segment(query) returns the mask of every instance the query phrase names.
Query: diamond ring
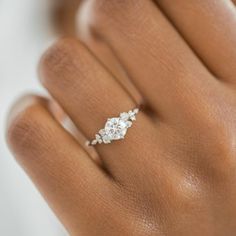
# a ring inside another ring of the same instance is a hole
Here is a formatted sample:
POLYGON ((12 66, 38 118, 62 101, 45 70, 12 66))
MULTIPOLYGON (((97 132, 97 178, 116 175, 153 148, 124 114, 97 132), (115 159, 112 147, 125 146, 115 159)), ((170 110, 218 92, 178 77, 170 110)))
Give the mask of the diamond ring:
POLYGON ((92 140, 87 142, 87 145, 91 145, 102 144, 102 143, 106 144, 110 143, 115 140, 125 139, 124 138, 127 132, 127 129, 131 127, 134 120, 135 121, 136 120, 136 116, 140 110, 137 108, 134 109, 127 112, 120 113, 120 117, 108 118, 107 120, 104 128, 100 130, 96 135, 95 133, 95 139, 92 140))

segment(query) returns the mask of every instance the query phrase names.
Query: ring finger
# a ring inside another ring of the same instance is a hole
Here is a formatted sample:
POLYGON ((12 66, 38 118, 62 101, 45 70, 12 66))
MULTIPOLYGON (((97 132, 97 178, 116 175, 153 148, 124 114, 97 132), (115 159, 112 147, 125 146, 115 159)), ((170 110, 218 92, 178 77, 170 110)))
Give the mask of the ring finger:
MULTIPOLYGON (((41 76, 43 84, 51 94, 62 106, 72 119, 77 127, 82 131, 89 140, 93 139, 94 135, 104 126, 105 121, 109 118, 118 116, 120 112, 128 111, 137 106, 129 95, 120 85, 96 60, 83 45, 73 40, 67 39, 59 42, 50 49, 43 58, 41 65, 41 76)), ((137 120, 128 131, 125 139, 121 141, 117 141, 107 145, 98 145, 97 149, 108 171, 114 175, 125 176, 124 173, 130 173, 131 167, 140 166, 136 163, 143 161, 146 156, 146 151, 148 148, 155 149, 157 142, 157 138, 154 126, 146 114, 140 112, 137 116, 137 120), (153 142, 147 141, 145 140, 152 140, 153 142)))

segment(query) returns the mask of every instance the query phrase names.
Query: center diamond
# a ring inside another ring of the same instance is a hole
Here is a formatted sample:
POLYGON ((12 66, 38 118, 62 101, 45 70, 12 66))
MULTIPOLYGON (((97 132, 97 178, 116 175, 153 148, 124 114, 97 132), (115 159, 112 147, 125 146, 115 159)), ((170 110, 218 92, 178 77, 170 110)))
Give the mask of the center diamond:
POLYGON ((110 140, 118 140, 124 138, 125 134, 126 136, 127 128, 127 123, 123 120, 119 118, 112 118, 108 120, 105 125, 105 132, 106 134, 110 140))

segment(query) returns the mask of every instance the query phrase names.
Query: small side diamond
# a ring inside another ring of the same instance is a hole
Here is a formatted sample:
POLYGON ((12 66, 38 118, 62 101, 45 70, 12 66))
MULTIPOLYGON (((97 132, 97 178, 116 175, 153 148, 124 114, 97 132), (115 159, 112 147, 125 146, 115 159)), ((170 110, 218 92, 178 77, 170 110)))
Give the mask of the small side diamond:
POLYGON ((96 141, 100 144, 102 143, 102 140, 100 135, 96 134, 95 137, 96 137, 96 141))
POLYGON ((93 140, 91 143, 92 145, 96 145, 97 144, 97 140, 93 140))
POLYGON ((99 130, 99 134, 102 136, 106 135, 105 134, 105 130, 104 129, 100 129, 102 130, 99 130))
POLYGON ((135 115, 137 114, 132 111, 130 111, 128 112, 130 119, 130 120, 135 121, 136 119, 135 115))
POLYGON ((128 129, 129 128, 132 126, 132 122, 130 121, 126 121, 126 125, 128 129))
POLYGON ((138 108, 137 108, 132 111, 136 114, 138 114, 139 110, 138 108))
POLYGON ((108 136, 106 135, 102 137, 104 143, 106 144, 111 143, 111 142, 108 136))
POLYGON ((90 141, 86 141, 85 145, 88 146, 92 145, 91 144, 90 141))
POLYGON ((128 113, 124 112, 120 114, 120 118, 125 121, 127 121, 129 118, 130 117, 128 113))
POLYGON ((137 120, 136 119, 136 117, 134 116, 132 116, 129 118, 133 121, 137 120))

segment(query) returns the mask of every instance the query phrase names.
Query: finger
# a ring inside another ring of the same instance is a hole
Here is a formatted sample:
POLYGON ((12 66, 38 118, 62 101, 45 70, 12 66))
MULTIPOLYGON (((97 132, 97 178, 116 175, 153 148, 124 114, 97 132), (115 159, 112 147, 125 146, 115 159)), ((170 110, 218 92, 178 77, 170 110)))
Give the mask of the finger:
MULTIPOLYGON (((82 130, 89 140, 94 139, 94 134, 104 127, 105 123, 108 118, 117 117, 119 113, 128 111, 137 106, 129 95, 120 85, 98 62, 84 46, 76 41, 68 39, 65 39, 60 41, 49 50, 42 59, 41 66, 41 80, 44 85, 52 95, 62 106, 70 116, 75 124, 82 130)), ((138 115, 138 119, 128 131, 124 140, 114 142, 108 145, 103 144, 96 147, 108 170, 112 173, 113 176, 125 177, 125 170, 127 170, 126 175, 140 159, 145 151, 145 146, 150 138, 154 139, 156 133, 151 122, 146 115, 141 112, 138 115)))
MULTIPOLYGON (((113 50, 123 65, 146 100, 156 111, 167 119, 180 118, 178 121, 183 119, 180 115, 186 112, 186 106, 190 108, 190 95, 194 100, 198 100, 200 96, 206 97, 205 89, 210 84, 215 82, 215 80, 192 52, 188 46, 174 29, 152 1, 141 1, 143 0, 134 1, 130 0, 125 2, 112 0, 104 0, 99 3, 96 1, 86 1, 81 10, 83 15, 83 10, 92 16, 87 20, 86 24, 92 35, 94 34, 99 35, 100 39, 107 43, 113 50)), ((94 50, 87 40, 89 48, 94 50)))
POLYGON ((59 124, 53 117, 48 109, 48 101, 40 97, 27 96, 20 100, 14 107, 10 115, 9 126, 7 133, 9 145, 15 156, 19 162, 37 186, 55 212, 73 235, 77 232, 88 232, 88 228, 92 217, 96 218, 100 208, 104 208, 105 201, 109 201, 106 192, 109 185, 108 179, 104 175, 76 142, 59 124))
POLYGON ((235 7, 231 0, 221 0, 217 1, 207 0, 202 1, 190 0, 180 0, 176 1, 166 0, 156 0, 156 1, 180 32, 199 57, 218 78, 232 83, 236 83, 236 68, 235 64, 236 58, 236 13, 235 7))
POLYGON ((130 94, 137 104, 144 104, 144 102, 142 96, 130 79, 128 74, 124 69, 119 62, 117 58, 109 47, 102 41, 98 39, 94 40, 89 39, 90 41, 90 46, 92 43, 93 52, 95 53, 106 68, 106 69, 110 71, 121 84, 127 91, 130 94))

